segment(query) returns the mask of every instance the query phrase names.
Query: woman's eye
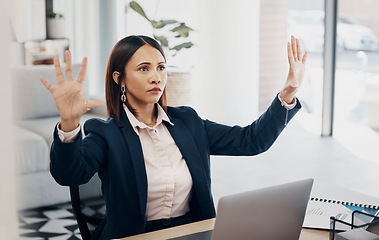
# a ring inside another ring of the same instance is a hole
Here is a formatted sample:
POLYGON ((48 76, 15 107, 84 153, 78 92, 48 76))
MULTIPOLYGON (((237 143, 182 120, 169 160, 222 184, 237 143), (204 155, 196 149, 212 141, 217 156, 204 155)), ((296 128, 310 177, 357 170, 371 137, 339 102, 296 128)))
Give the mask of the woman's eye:
POLYGON ((147 71, 149 69, 146 67, 142 67, 138 70, 143 71, 147 71))
POLYGON ((159 66, 159 68, 158 66, 159 70, 163 71, 163 69, 164 71, 166 67, 164 66, 159 66))

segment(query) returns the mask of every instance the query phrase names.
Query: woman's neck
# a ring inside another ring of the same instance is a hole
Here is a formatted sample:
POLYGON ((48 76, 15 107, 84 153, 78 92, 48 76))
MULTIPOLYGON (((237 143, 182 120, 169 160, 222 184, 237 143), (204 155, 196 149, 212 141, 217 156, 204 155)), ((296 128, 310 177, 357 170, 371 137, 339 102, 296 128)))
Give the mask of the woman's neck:
POLYGON ((148 126, 153 126, 156 124, 157 118, 157 108, 156 104, 147 104, 149 105, 139 106, 137 107, 131 106, 135 109, 136 113, 135 117, 141 122, 145 123, 148 126))

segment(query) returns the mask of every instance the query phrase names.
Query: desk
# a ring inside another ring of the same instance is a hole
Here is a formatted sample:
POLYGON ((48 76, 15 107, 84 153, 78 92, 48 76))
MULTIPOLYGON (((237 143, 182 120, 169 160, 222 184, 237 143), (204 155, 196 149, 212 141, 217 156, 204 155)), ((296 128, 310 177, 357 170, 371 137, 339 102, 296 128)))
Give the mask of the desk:
MULTIPOLYGON (((211 230, 214 228, 215 219, 211 219, 188 224, 180 226, 162 230, 133 236, 120 239, 121 240, 163 240, 182 236, 199 232, 211 230)), ((301 234, 299 240, 329 240, 329 232, 325 231, 309 229, 302 229, 301 234)))

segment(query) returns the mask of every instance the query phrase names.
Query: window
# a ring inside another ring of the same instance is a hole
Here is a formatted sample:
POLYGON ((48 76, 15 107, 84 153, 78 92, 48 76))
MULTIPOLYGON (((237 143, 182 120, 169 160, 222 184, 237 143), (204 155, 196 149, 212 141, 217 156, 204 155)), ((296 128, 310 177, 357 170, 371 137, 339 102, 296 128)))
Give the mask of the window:
POLYGON ((342 144, 361 158, 370 161, 377 161, 379 152, 378 148, 379 144, 379 55, 378 47, 379 25, 379 18, 375 9, 379 6, 379 2, 374 0, 364 0, 360 1, 348 0, 338 0, 338 15, 337 34, 340 39, 342 46, 342 50, 338 51, 336 55, 337 59, 335 79, 334 137, 342 144))
MULTIPOLYGON (((334 88, 334 106, 331 101, 327 103, 329 108, 334 109, 332 117, 334 123, 332 127, 333 136, 350 151, 356 154, 359 158, 372 161, 377 161, 379 141, 379 70, 378 66, 379 60, 378 38, 379 34, 379 17, 374 10, 379 6, 379 2, 372 0, 355 1, 351 0, 339 0, 337 5, 338 9, 336 28, 336 68, 334 74, 335 81, 334 88)), ((261 52, 260 59, 260 108, 262 112, 268 105, 271 97, 283 86, 288 70, 284 68, 282 64, 289 65, 284 59, 286 53, 283 44, 293 35, 299 39, 303 50, 308 52, 306 71, 302 87, 297 95, 304 107, 296 118, 305 130, 317 135, 321 135, 323 112, 323 100, 328 98, 324 94, 324 70, 331 66, 324 66, 324 59, 331 59, 330 52, 325 52, 325 41, 330 35, 325 35, 325 11, 324 0, 312 1, 289 0, 288 4, 278 0, 261 1, 260 48, 261 52), (270 49, 268 57, 266 49, 270 49), (284 28, 283 22, 287 23, 284 28)))

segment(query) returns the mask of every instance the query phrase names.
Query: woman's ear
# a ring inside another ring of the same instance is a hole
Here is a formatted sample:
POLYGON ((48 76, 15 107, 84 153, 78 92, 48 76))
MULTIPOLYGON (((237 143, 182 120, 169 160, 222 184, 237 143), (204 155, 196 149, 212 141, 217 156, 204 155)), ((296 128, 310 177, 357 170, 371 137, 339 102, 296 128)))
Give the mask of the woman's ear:
POLYGON ((114 71, 112 75, 113 79, 116 83, 118 86, 119 82, 118 80, 120 73, 116 71, 114 71))

